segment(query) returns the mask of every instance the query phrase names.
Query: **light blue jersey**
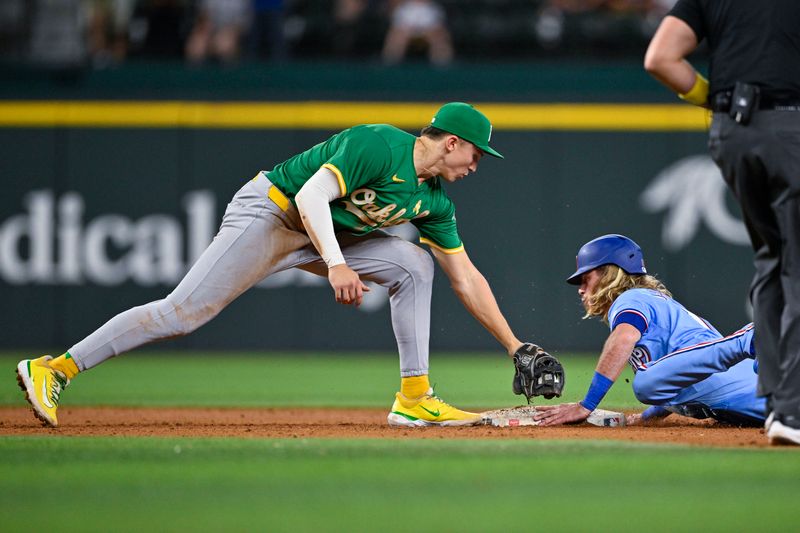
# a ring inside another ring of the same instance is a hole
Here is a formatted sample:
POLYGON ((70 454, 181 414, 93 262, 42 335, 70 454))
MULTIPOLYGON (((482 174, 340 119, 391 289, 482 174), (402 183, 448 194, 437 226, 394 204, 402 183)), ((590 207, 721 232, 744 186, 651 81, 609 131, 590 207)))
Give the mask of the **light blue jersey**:
MULTIPOLYGON (((647 404, 667 407, 671 411, 698 417, 712 416, 723 421, 742 424, 763 422, 765 415, 765 399, 756 397, 757 376, 749 359, 754 357, 752 323, 724 338, 709 322, 689 311, 678 302, 656 290, 646 289, 631 289, 620 295, 608 310, 609 323, 612 330, 624 322, 636 327, 642 335, 631 355, 629 361, 636 375, 634 379, 634 392, 639 400, 647 404)), ((657 414, 659 410, 647 410, 644 416, 657 414)))
POLYGON ((635 372, 648 363, 659 359, 665 355, 696 344, 721 338, 722 336, 711 324, 689 311, 678 302, 656 290, 646 289, 631 289, 620 295, 613 303, 608 314, 612 331, 620 323, 631 323, 643 334, 630 359, 630 363, 635 372))

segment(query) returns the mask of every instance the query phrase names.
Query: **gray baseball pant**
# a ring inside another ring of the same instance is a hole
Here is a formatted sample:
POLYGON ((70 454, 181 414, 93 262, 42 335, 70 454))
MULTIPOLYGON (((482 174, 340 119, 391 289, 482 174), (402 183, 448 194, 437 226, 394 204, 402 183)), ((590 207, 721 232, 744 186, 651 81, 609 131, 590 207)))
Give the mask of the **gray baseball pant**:
MULTIPOLYGON (((166 298, 124 311, 68 350, 81 370, 89 369, 112 357, 151 342, 188 334, 209 321, 241 294, 271 274, 295 267, 326 277, 328 269, 303 229, 297 209, 289 202, 285 211, 268 197, 272 185, 263 171, 238 191, 227 207, 218 234, 179 284, 166 298)), ((388 288, 393 328, 399 350, 401 377, 428 374, 431 293, 434 269, 430 255, 418 246, 381 231, 374 231, 360 238, 345 232, 337 235, 346 263, 363 278, 388 288)))

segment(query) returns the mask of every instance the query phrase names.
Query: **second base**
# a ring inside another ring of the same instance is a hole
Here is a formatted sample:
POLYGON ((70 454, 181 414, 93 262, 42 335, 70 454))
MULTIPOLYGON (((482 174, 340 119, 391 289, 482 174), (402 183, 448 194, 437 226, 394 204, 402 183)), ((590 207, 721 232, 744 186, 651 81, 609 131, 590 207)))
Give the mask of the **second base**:
POLYGON ((482 412, 482 424, 500 427, 536 426, 539 424, 533 418, 536 413, 535 407, 531 406, 521 406, 517 407, 482 412))
POLYGON ((596 409, 591 413, 587 419, 587 422, 594 425, 602 427, 617 427, 626 425, 626 421, 624 413, 611 411, 602 409, 596 409))

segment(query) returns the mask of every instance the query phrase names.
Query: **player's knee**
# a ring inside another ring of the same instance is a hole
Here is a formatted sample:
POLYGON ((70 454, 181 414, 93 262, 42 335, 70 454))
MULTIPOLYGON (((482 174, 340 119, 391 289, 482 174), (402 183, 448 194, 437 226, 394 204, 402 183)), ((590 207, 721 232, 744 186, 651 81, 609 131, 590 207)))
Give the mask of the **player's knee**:
POLYGON ((433 260, 429 254, 421 250, 413 262, 412 272, 412 276, 420 282, 430 285, 433 281, 435 270, 433 260))
POLYGON ((432 287, 434 275, 434 263, 429 253, 417 246, 399 238, 393 237, 387 243, 386 275, 387 279, 386 285, 392 293, 412 285, 417 288, 422 287, 432 287))
POLYGON ((654 405, 661 404, 665 399, 660 389, 658 380, 654 379, 654 375, 649 374, 645 371, 639 371, 636 375, 633 381, 633 392, 638 401, 645 404, 654 405))
POLYGON ((184 336, 194 331, 215 317, 219 312, 219 310, 209 305, 195 305, 179 304, 172 302, 169 296, 160 302, 159 311, 164 318, 168 328, 168 336, 184 336))
POLYGON ((403 255, 402 266, 403 271, 407 274, 408 279, 412 280, 417 285, 432 285, 435 271, 433 261, 430 255, 418 247, 411 245, 403 255))

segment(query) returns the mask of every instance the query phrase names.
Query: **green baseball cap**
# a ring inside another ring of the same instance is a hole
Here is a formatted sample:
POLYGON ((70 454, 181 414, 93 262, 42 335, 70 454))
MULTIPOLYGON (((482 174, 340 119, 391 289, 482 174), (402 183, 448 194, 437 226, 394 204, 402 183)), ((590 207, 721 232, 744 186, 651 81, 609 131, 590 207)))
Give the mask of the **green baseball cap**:
POLYGON ((470 104, 459 102, 452 102, 444 105, 438 110, 431 122, 431 126, 455 135, 473 144, 485 153, 498 158, 505 157, 489 146, 492 130, 492 125, 486 116, 470 104))

